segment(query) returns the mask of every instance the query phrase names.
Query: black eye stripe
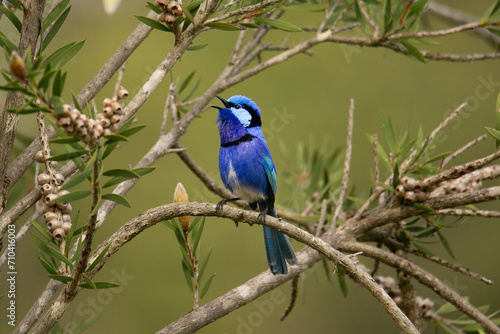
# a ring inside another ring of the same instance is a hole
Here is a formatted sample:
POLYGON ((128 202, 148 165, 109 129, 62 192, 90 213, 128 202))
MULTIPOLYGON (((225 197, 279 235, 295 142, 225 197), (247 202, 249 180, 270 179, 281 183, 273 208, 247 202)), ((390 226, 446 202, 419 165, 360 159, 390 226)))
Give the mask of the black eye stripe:
POLYGON ((251 120, 250 124, 246 127, 251 127, 260 126, 262 125, 261 118, 257 111, 245 104, 240 105, 235 103, 229 102, 230 106, 235 108, 238 109, 242 108, 246 110, 251 116, 251 120))

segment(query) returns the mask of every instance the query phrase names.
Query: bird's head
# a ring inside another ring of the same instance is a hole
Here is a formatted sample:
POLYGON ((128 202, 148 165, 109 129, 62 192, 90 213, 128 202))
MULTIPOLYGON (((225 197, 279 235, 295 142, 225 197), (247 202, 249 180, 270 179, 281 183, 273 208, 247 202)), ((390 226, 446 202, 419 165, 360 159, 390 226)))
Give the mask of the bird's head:
POLYGON ((256 126, 260 127, 262 123, 261 122, 261 115, 260 110, 256 104, 249 98, 245 96, 240 95, 236 95, 226 100, 218 96, 216 97, 220 99, 224 105, 224 107, 220 107, 214 106, 213 107, 219 110, 218 122, 224 122, 224 121, 234 117, 246 128, 256 127, 256 126))

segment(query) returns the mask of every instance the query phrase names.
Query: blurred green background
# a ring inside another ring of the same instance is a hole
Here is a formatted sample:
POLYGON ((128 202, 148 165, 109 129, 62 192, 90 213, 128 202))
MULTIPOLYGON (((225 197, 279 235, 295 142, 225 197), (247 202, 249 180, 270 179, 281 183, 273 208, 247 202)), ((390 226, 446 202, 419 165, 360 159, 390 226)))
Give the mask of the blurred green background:
MULTIPOLYGON (((427 134, 464 100, 470 104, 446 130, 437 152, 452 151, 484 133, 484 126, 494 127, 495 104, 500 85, 499 60, 469 63, 430 62, 423 64, 387 50, 325 44, 315 48, 313 56, 299 55, 254 77, 222 93, 221 97, 243 94, 252 97, 262 110, 265 132, 279 172, 291 167, 283 163, 279 147, 283 143, 293 155, 298 142, 314 142, 319 145, 326 139, 332 151, 345 145, 347 114, 350 98, 355 98, 354 145, 350 184, 356 195, 366 197, 372 182, 372 149, 365 134, 381 133, 379 109, 390 116, 397 132, 409 123, 410 134, 415 137, 420 125, 427 134)), ((62 327, 67 329, 96 315, 100 317, 87 333, 149 333, 158 330, 191 310, 192 300, 181 270, 181 255, 171 230, 160 224, 139 235, 111 259, 95 279, 120 283, 122 287, 110 290, 81 292, 61 320, 62 327)), ((344 300, 337 283, 328 284, 321 266, 316 266, 302 282, 298 300, 292 314, 282 323, 278 318, 288 304, 290 283, 202 329, 199 333, 373 333, 395 333, 399 331, 382 307, 364 290, 349 281, 349 296, 344 300)), ((67 66, 68 74, 66 92, 78 93, 137 25, 136 15, 146 15, 145 1, 125 1, 114 16, 105 16, 100 0, 73 1, 71 13, 51 50, 73 41, 86 40, 84 48, 67 66)), ((169 83, 196 71, 193 81, 201 80, 196 93, 202 93, 224 68, 237 36, 235 32, 209 31, 199 36, 194 44, 208 44, 207 48, 194 52, 187 52, 137 114, 138 122, 150 125, 115 152, 105 168, 125 168, 136 163, 157 139, 164 104, 169 83)), ((231 221, 208 218, 201 246, 203 251, 215 245, 207 273, 217 273, 212 287, 202 302, 211 300, 267 269, 261 228, 242 224, 236 229, 231 221)), ((133 208, 116 208, 96 235, 96 242, 102 241, 128 220, 146 209, 171 202, 176 182, 184 183, 192 201, 219 201, 184 166, 176 155, 169 155, 158 161, 156 172, 142 178, 127 196, 133 208)), ((497 282, 500 278, 498 237, 500 233, 499 221, 494 219, 469 219, 458 228, 444 231, 459 262, 497 282)), ((180 142, 206 171, 219 181, 217 160, 219 143, 215 110, 208 110, 195 120, 180 142)), ((20 320, 48 281, 46 273, 37 260, 37 249, 28 236, 17 247, 17 315, 20 320)), ((129 60, 123 84, 134 95, 172 47, 174 36, 154 30, 129 60)), ((488 286, 435 265, 416 260, 477 306, 491 304, 491 310, 500 309, 500 289, 496 286, 488 286)), ((472 34, 465 33, 455 37, 440 39, 441 47, 432 47, 433 51, 460 53, 492 52, 492 47, 472 34)), ((480 16, 493 1, 461 1, 440 1, 480 16)), ((455 161, 460 163, 489 154, 494 150, 494 141, 488 139, 455 161)), ((302 13, 286 16, 287 20, 298 25, 311 25, 321 18, 319 13, 302 13)), ((21 119, 20 133, 31 138, 36 136, 34 117, 26 116, 21 119)), ((416 284, 417 294, 430 297, 438 306, 444 303, 425 287, 416 284)), ((441 29, 449 26, 431 16, 426 22, 428 29, 441 29)), ((115 79, 97 96, 96 103, 112 95, 115 79)), ((451 260, 440 244, 428 245, 435 253, 451 260)), ((288 34, 274 31, 269 39, 278 44, 288 34)), ((12 331, 3 316, 0 333, 12 331)), ((307 38, 305 33, 291 35, 292 42, 307 38)), ((10 27, 3 18, 0 27, 9 36, 10 27)), ((394 275, 394 270, 382 267, 381 274, 394 275)), ((6 288, 6 279, 0 279, 0 295, 6 288)), ((80 201, 80 208, 84 213, 89 203, 80 201)), ((372 266, 372 260, 361 258, 363 265, 372 266)), ((303 246, 292 240, 295 250, 300 250, 303 246)), ((284 200, 285 193, 278 193, 278 202, 284 200)), ((432 333, 432 323, 427 323, 427 333, 432 333)), ((3 311, 7 305, 4 298, 0 303, 3 311)))

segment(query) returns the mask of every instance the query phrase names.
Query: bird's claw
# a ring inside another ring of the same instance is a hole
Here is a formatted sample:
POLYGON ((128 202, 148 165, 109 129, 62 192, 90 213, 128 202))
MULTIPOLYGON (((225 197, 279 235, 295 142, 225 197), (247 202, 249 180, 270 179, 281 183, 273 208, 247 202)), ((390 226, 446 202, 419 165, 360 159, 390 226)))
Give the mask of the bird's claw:
POLYGON ((216 214, 219 214, 222 210, 223 207, 226 203, 226 199, 224 199, 220 201, 216 204, 216 208, 215 210, 216 214))
POLYGON ((260 212, 258 216, 259 221, 262 223, 264 223, 266 218, 267 211, 262 211, 264 212, 260 212))

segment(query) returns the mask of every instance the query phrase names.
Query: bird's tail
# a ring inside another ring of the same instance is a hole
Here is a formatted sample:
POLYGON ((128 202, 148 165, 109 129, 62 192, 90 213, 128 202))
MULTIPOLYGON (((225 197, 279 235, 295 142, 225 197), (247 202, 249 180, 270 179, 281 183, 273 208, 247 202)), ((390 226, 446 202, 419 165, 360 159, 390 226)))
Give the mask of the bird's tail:
MULTIPOLYGON (((297 262, 294 251, 287 236, 267 226, 263 226, 267 258, 271 272, 275 275, 282 274, 286 275, 288 273, 287 266, 287 262, 291 265, 296 265, 297 262)), ((276 217, 276 213, 274 211, 272 216, 276 217)))

